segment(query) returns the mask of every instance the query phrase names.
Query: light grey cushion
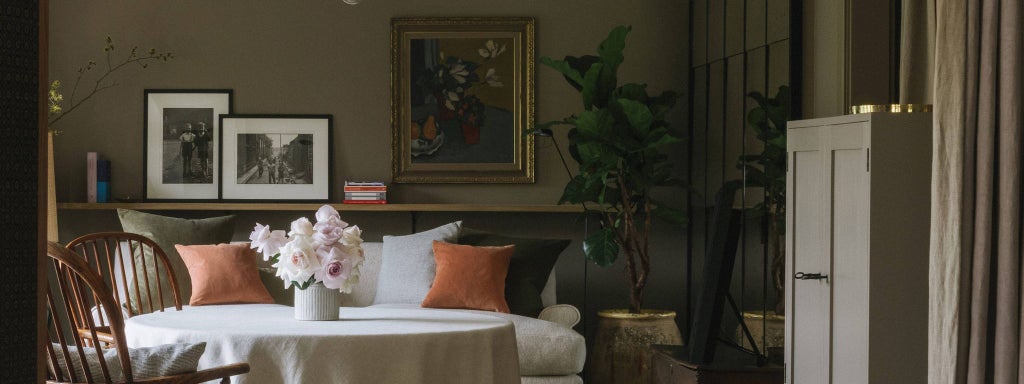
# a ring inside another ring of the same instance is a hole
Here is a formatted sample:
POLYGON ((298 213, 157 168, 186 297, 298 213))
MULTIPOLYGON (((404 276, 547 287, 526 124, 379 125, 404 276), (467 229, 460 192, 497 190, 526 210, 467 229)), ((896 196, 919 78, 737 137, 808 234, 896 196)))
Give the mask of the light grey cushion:
POLYGON ((583 381, 581 377, 577 375, 566 375, 562 376, 522 376, 521 379, 520 384, 583 384, 583 381))
MULTIPOLYGON (((191 280, 187 268, 175 248, 176 244, 187 245, 228 243, 233 236, 235 225, 235 215, 200 219, 187 219, 163 216, 118 208, 118 215, 124 231, 141 235, 152 239, 167 255, 175 276, 183 303, 189 303, 191 295, 191 280)), ((159 275, 161 291, 164 295, 164 303, 169 306, 173 304, 170 287, 163 274, 158 275, 154 269, 153 255, 143 255, 139 252, 133 252, 138 270, 133 274, 138 278, 145 275, 141 270, 142 258, 146 257, 147 275, 153 285, 159 275)), ((141 298, 134 297, 133 289, 128 289, 131 306, 135 313, 143 312, 139 309, 149 310, 150 304, 144 292, 141 298)))
POLYGON ((421 304, 432 284, 436 273, 436 267, 432 245, 433 241, 456 243, 461 229, 461 220, 426 231, 404 236, 383 236, 383 244, 382 257, 374 304, 421 304))
MULTIPOLYGON (((190 344, 169 344, 145 348, 129 349, 129 353, 134 380, 193 372, 197 370, 198 362, 205 350, 206 342, 190 344)), ((117 351, 113 349, 103 349, 103 357, 112 381, 116 382, 125 380, 117 355, 117 351)), ((83 347, 90 375, 93 381, 105 382, 97 351, 93 348, 83 347)), ((83 381, 86 376, 77 347, 68 345, 68 353, 73 368, 78 381, 83 381)), ((70 378, 67 362, 60 344, 50 343, 56 355, 59 369, 64 378, 70 378)))

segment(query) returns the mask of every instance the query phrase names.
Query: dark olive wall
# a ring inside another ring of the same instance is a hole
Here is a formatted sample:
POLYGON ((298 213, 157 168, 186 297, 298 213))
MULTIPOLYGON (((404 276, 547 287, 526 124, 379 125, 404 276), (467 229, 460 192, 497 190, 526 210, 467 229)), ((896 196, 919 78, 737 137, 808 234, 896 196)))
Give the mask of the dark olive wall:
MULTIPOLYGON (((535 0, 513 1, 483 0, 366 0, 352 7, 339 0, 272 1, 264 0, 197 1, 61 1, 51 4, 51 77, 67 81, 90 59, 101 59, 104 38, 109 34, 122 52, 133 45, 173 51, 177 59, 145 69, 131 69, 117 79, 119 86, 109 90, 60 123, 63 133, 56 139, 57 193, 58 201, 85 201, 84 153, 93 150, 112 160, 113 196, 141 196, 143 88, 233 88, 235 111, 241 113, 324 113, 334 115, 334 180, 359 179, 390 181, 389 40, 390 18, 402 16, 530 16, 536 18, 536 57, 591 54, 614 25, 633 25, 619 77, 624 81, 649 83, 652 92, 687 89, 688 3, 676 0, 535 0)), ((425 229, 456 219, 464 219, 467 225, 516 235, 572 238, 576 240, 558 263, 560 301, 586 308, 590 321, 598 308, 626 307, 628 300, 620 264, 610 268, 584 267, 580 243, 584 223, 577 215, 549 214, 436 214, 419 214, 417 229, 425 229)), ((451 203, 554 204, 567 178, 549 141, 540 139, 536 148, 536 184, 496 185, 472 184, 456 185, 392 184, 388 200, 398 203, 451 203)), ((655 257, 647 306, 683 310, 685 229, 662 223, 655 237, 655 257)), ((554 70, 536 66, 536 112, 539 121, 558 119, 581 110, 579 96, 554 70)), ((83 233, 120 228, 112 211, 62 211, 58 217, 63 241, 83 233)), ((411 231, 409 213, 343 213, 344 218, 365 228, 367 241, 379 241, 382 234, 401 234, 411 231)), ((243 239, 256 221, 282 226, 304 212, 243 212, 240 217, 235 239, 243 239)), ((686 99, 682 99, 670 119, 682 131, 686 121, 686 99)), ((678 174, 687 175, 685 145, 672 150, 679 163, 678 174)), ((164 212, 171 215, 194 217, 224 214, 220 212, 164 212)), ((665 190, 665 196, 685 205, 685 196, 680 190, 665 190)), ((566 144, 563 131, 559 143, 566 144)))

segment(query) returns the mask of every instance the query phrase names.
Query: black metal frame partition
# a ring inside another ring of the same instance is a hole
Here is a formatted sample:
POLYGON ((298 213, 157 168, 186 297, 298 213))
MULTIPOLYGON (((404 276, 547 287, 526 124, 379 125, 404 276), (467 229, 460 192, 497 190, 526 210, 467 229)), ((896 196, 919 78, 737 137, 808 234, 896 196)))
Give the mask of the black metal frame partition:
MULTIPOLYGON (((788 67, 785 81, 774 83, 789 85, 792 99, 791 119, 801 116, 800 101, 802 54, 802 0, 690 0, 689 16, 688 115, 688 150, 690 154, 690 185, 698 188, 688 196, 689 213, 700 213, 687 228, 688 246, 686 268, 686 315, 684 325, 687 331, 694 326, 693 298, 700 293, 693 291, 702 284, 693 284, 695 270, 694 258, 705 256, 705 247, 709 245, 711 203, 719 186, 711 185, 710 178, 712 172, 720 172, 721 184, 726 183, 728 171, 734 167, 736 159, 728 157, 728 140, 739 140, 741 153, 747 154, 748 128, 746 114, 751 104, 746 94, 749 90, 748 75, 758 63, 750 61, 750 55, 763 49, 763 84, 759 89, 768 96, 773 94, 771 74, 773 48, 777 50, 782 44, 788 44, 788 52, 773 52, 785 56, 788 67), (729 65, 735 60, 742 60, 742 128, 735 137, 727 136, 729 117, 729 65), (788 7, 788 36, 771 41, 769 30, 772 26, 769 7, 788 7), (712 88, 711 70, 713 65, 721 67, 721 88, 714 91, 721 93, 721 104, 720 127, 711 127, 712 88), (763 16, 763 40, 759 45, 747 46, 751 14, 763 16), (742 32, 742 48, 732 54, 728 54, 729 32, 742 32), (717 128, 722 130, 721 148, 708 148, 708 133, 717 128), (703 62, 694 62, 696 45, 703 37, 703 62), (721 44, 721 56, 713 58, 710 51, 713 37, 721 44), (742 4, 742 16, 730 18, 730 12, 736 4, 742 4), (719 156, 720 169, 710 167, 712 153, 719 156), (720 17, 721 30, 712 30, 712 17, 720 17), (739 20, 743 28, 737 28, 729 22, 739 20), (763 6, 763 11, 747 7, 763 6), (703 23, 696 22, 698 17, 703 17, 703 23), (699 75, 703 76, 703 82, 698 84, 699 75), (698 94, 704 98, 697 101, 698 94), (697 30, 702 25, 705 31, 697 30), (699 154, 694 149, 703 149, 699 154)), ((770 261, 767 246, 760 249, 760 260, 748 254, 748 239, 745 235, 740 241, 737 262, 740 296, 740 307, 744 310, 748 263, 761 262, 761 311, 767 313, 770 261)), ((746 234, 751 226, 744 210, 741 218, 742 232, 746 234)), ((749 201, 747 187, 742 187, 740 194, 744 203, 749 201)), ((757 232, 764 236, 766 229, 763 225, 757 232)), ((762 337, 762 346, 767 341, 762 337)))

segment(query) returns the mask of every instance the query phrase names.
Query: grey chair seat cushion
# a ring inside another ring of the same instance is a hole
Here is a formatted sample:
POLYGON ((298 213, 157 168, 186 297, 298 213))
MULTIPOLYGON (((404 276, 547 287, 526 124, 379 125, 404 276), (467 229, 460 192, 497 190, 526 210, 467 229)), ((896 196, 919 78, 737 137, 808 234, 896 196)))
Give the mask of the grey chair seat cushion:
MULTIPOLYGON (((465 311, 499 317, 511 321, 515 328, 517 342, 520 376, 557 376, 574 375, 582 371, 586 356, 586 350, 584 337, 570 328, 551 322, 513 314, 468 310, 446 309, 456 311, 465 311)), ((401 308, 419 308, 415 305, 403 304, 381 304, 374 307, 401 308)))
MULTIPOLYGON (((199 360, 205 351, 206 342, 199 343, 188 343, 168 344, 151 347, 129 349, 129 355, 131 363, 133 376, 135 380, 193 372, 197 370, 199 360)), ((88 347, 82 347, 88 367, 89 375, 95 382, 106 382, 96 349, 88 347)), ((103 349, 103 357, 112 381, 117 383, 125 380, 117 355, 117 351, 113 349, 103 349)), ((85 382, 86 370, 83 366, 77 347, 68 345, 68 355, 71 367, 75 373, 75 377, 81 382, 85 382)), ((59 370, 65 378, 70 378, 70 371, 61 345, 56 343, 50 343, 57 356, 58 367, 48 367, 52 374, 55 370, 59 370)))

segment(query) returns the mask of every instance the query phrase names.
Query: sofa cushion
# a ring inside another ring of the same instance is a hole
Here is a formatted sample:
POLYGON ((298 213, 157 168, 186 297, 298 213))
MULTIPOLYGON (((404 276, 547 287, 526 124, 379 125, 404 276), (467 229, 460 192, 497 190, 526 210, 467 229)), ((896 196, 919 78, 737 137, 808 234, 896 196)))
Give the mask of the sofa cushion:
POLYGON ((512 257, 505 283, 505 298, 512 313, 524 316, 537 317, 544 306, 541 293, 544 289, 553 268, 559 256, 570 243, 570 240, 521 238, 504 236, 468 228, 464 228, 459 239, 460 244, 484 246, 515 245, 516 249, 512 257))
POLYGON ((374 304, 403 303, 420 305, 427 294, 434 280, 436 269, 432 246, 433 241, 456 242, 461 228, 461 221, 444 225, 427 231, 404 236, 384 236, 382 257, 374 304))
POLYGON ((421 306, 428 308, 460 308, 509 313, 509 308, 504 296, 505 280, 508 270, 509 262, 515 250, 514 245, 496 247, 490 246, 472 246, 433 241, 433 247, 437 270, 433 284, 421 306))
MULTIPOLYGON (((118 209, 118 215, 124 231, 145 236, 153 240, 166 254, 171 265, 183 301, 188 301, 191 296, 191 280, 186 266, 175 249, 174 245, 215 244, 229 242, 233 235, 235 224, 235 215, 202 219, 186 219, 162 216, 130 210, 118 209)), ((167 302, 173 303, 169 284, 161 273, 159 284, 167 302)), ((131 308, 148 308, 149 304, 145 299, 132 297, 134 293, 129 289, 131 308)), ((137 266, 142 264, 141 258, 146 258, 146 265, 150 268, 155 265, 153 255, 143 255, 133 251, 137 266)), ((145 275, 151 280, 151 284, 156 284, 157 275, 155 270, 149 270, 145 275)), ((144 275, 141 270, 135 272, 136 279, 144 275)))
POLYGON ((192 283, 192 294, 189 302, 190 306, 245 303, 273 303, 271 296, 260 280, 256 264, 255 252, 246 243, 201 245, 174 245, 187 267, 192 283))
MULTIPOLYGON (((569 375, 575 375, 582 371, 586 356, 586 349, 584 337, 572 329, 559 324, 520 315, 470 310, 447 309, 453 311, 467 311, 499 317, 511 321, 515 328, 520 372, 520 376, 564 376, 568 379, 573 380, 569 375)), ((391 308, 417 308, 417 306, 408 304, 381 304, 374 307, 391 308)))

